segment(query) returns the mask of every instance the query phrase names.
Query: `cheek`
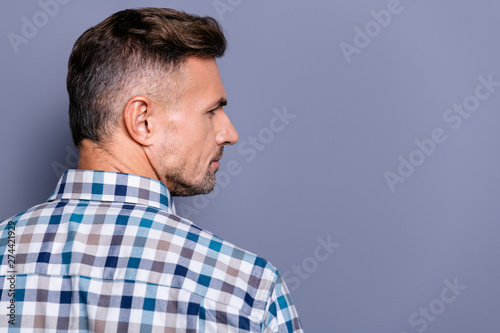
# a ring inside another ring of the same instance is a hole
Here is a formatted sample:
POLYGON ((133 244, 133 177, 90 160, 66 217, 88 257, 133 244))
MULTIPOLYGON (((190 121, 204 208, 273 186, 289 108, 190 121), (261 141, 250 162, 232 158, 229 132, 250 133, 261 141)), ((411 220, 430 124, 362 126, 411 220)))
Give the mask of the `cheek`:
POLYGON ((185 142, 194 142, 198 143, 205 140, 213 131, 213 127, 211 119, 205 114, 201 114, 189 117, 184 117, 178 120, 182 122, 178 126, 179 132, 182 136, 185 142))
POLYGON ((176 149, 171 149, 178 155, 182 156, 185 160, 195 164, 207 162, 205 160, 213 155, 216 144, 216 138, 214 126, 214 119, 212 119, 206 114, 199 114, 191 116, 185 116, 178 115, 175 119, 174 126, 175 130, 174 133, 167 134, 167 140, 176 149))
POLYGON ((206 142, 211 144, 215 143, 215 139, 216 135, 215 132, 215 128, 217 124, 215 119, 209 119, 209 120, 206 124, 205 128, 204 129, 204 138, 206 142))
POLYGON ((188 133, 186 138, 192 147, 193 151, 200 151, 201 154, 208 153, 206 152, 207 148, 211 153, 213 151, 213 147, 215 144, 215 132, 213 122, 214 121, 207 116, 202 118, 198 122, 190 124, 188 133))

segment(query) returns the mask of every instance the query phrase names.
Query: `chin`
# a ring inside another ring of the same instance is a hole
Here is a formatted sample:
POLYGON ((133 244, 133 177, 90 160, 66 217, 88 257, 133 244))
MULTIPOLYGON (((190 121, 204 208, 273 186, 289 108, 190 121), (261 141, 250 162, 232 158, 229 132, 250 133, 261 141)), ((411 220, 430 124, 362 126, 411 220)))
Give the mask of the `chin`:
POLYGON ((172 196, 181 197, 209 194, 214 190, 216 184, 215 181, 215 176, 214 180, 209 182, 205 182, 201 184, 192 185, 182 184, 178 184, 171 190, 169 189, 172 196))

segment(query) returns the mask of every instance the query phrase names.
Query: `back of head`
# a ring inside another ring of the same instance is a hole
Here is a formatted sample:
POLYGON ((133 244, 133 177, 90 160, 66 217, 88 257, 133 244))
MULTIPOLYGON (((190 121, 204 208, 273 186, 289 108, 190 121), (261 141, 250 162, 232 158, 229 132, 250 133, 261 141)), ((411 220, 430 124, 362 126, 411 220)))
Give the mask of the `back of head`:
POLYGON ((193 56, 202 58, 221 57, 226 50, 226 41, 221 28, 217 21, 209 17, 201 17, 170 9, 158 8, 139 8, 117 12, 99 24, 87 30, 75 43, 69 61, 68 68, 67 87, 70 101, 69 110, 70 124, 75 145, 79 147, 83 139, 89 139, 99 144, 110 137, 120 118, 120 111, 134 93, 143 93, 163 99, 175 98, 175 93, 167 90, 168 82, 174 80, 173 74, 179 70, 188 57, 193 56))

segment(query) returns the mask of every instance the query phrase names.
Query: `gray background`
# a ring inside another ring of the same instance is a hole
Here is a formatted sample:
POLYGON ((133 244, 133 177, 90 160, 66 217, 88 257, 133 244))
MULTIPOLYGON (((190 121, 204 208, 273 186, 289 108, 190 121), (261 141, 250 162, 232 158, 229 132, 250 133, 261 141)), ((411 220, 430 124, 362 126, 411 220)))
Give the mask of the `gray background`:
POLYGON ((500 159, 498 130, 500 87, 455 129, 443 117, 449 108, 475 93, 479 75, 500 82, 499 1, 401 0, 400 13, 392 15, 390 24, 373 33, 370 43, 347 61, 339 45, 343 42, 354 45, 355 27, 376 29, 371 11, 379 11, 391 5, 389 0, 286 1, 282 0, 220 0, 228 6, 224 13, 218 13, 212 1, 71 1, 45 22, 39 14, 40 29, 15 51, 7 36, 11 32, 22 36, 23 16, 30 21, 42 10, 35 0, 3 2, 0 20, 1 115, 0 220, 47 199, 54 187, 62 168, 76 167, 68 124, 65 82, 67 60, 73 43, 82 32, 119 9, 142 6, 171 7, 219 19, 228 35, 229 52, 218 62, 230 103, 226 109, 240 135, 240 144, 227 148, 220 170, 231 160, 239 162, 240 172, 225 179, 224 188, 210 197, 176 200, 188 218, 221 237, 270 260, 286 277, 306 332, 499 332, 500 272, 498 261, 500 159), (399 157, 421 159, 415 140, 428 139, 435 128, 441 128, 447 140, 436 147, 403 183, 398 182, 392 192, 383 174, 387 171, 398 173, 399 157), (271 141, 269 127, 274 108, 295 115, 281 132, 274 133, 271 141), (266 143, 253 159, 240 149, 248 149, 249 137, 260 134, 266 143), (341 245, 325 258, 324 250, 314 257, 319 237, 328 240, 341 245), (451 292, 444 281, 455 282, 467 289, 451 292), (429 320, 417 313, 430 305, 429 320), (303 273, 294 273, 293 266, 305 266, 303 273))

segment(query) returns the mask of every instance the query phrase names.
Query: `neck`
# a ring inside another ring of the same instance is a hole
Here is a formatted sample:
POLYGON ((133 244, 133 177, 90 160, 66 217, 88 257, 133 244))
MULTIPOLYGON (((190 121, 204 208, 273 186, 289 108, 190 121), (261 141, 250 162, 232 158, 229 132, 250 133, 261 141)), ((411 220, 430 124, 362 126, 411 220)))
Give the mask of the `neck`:
POLYGON ((120 144, 119 150, 115 144, 111 142, 101 145, 85 138, 79 147, 79 158, 78 169, 117 172, 138 175, 158 180, 158 177, 154 170, 151 166, 143 150, 137 144, 133 145, 129 145, 120 144))

